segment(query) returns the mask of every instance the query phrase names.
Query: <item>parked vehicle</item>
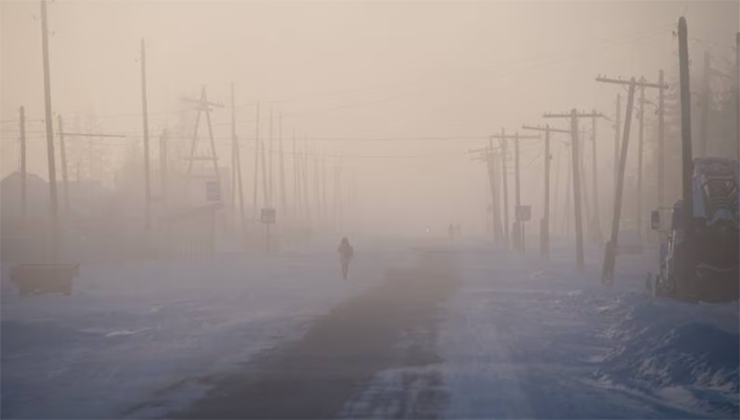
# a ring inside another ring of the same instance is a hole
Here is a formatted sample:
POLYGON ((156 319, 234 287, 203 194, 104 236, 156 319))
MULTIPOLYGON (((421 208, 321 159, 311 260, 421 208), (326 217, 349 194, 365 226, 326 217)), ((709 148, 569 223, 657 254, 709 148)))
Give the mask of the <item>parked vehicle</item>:
MULTIPOLYGON (((666 241, 661 244, 660 261, 660 269, 653 288, 655 294, 679 300, 717 302, 737 300, 740 292, 738 277, 740 273, 740 252, 738 187, 740 180, 738 163, 729 159, 715 158, 699 158, 694 160, 694 173, 692 178, 693 200, 693 231, 694 241, 689 270, 693 270, 690 282, 685 282, 679 274, 684 267, 686 229, 683 219, 683 201, 679 200, 674 204, 666 241)), ((651 213, 651 224, 653 229, 660 230, 660 213, 656 210, 651 213)))

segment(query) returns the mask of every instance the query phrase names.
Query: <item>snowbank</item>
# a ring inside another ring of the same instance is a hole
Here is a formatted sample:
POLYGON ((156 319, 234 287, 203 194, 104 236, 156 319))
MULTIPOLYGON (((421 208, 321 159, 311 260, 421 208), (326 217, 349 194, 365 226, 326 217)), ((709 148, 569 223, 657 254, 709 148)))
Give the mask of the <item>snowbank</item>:
POLYGON ((604 383, 623 386, 643 392, 649 395, 669 400, 688 409, 719 415, 738 417, 738 393, 740 389, 740 373, 738 369, 740 357, 740 334, 738 330, 739 316, 737 304, 707 304, 693 305, 661 299, 655 299, 637 294, 626 294, 618 298, 610 310, 615 321, 607 333, 615 341, 615 346, 604 358, 596 376, 604 383))

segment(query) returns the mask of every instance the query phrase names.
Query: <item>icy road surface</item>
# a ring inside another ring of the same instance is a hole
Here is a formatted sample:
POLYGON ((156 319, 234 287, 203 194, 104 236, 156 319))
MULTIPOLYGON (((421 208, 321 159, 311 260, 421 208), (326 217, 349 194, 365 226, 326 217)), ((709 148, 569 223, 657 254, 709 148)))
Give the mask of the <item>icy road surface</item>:
POLYGON ((639 256, 619 259, 617 285, 607 290, 598 283, 599 250, 592 250, 586 272, 576 275, 569 247, 559 247, 549 262, 542 262, 534 250, 519 256, 476 241, 459 244, 355 244, 358 254, 347 283, 339 279, 332 246, 264 258, 222 259, 216 268, 210 263, 133 265, 122 268, 92 267, 83 270, 80 291, 70 298, 46 296, 20 300, 4 285, 2 300, 2 417, 6 418, 135 418, 158 417, 207 418, 359 418, 738 418, 738 305, 691 305, 650 298, 642 293, 644 275, 652 262, 639 256))

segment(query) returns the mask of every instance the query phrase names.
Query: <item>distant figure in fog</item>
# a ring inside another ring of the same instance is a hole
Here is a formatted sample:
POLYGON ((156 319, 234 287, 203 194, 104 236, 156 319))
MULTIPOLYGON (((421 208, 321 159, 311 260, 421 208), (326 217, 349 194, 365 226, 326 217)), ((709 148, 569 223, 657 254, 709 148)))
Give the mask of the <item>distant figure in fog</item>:
POLYGON ((339 253, 343 279, 345 280, 347 279, 349 263, 353 257, 354 251, 347 238, 343 237, 338 248, 338 253, 339 253))

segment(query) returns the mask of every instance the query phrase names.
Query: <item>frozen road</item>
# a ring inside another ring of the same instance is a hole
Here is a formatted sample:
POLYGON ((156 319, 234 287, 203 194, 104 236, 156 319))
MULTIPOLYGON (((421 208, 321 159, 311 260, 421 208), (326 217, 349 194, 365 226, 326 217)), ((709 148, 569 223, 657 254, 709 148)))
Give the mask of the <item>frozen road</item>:
POLYGON ((736 418, 738 414, 738 305, 695 305, 652 299, 640 291, 646 263, 642 258, 622 259, 615 289, 605 289, 598 283, 598 249, 583 273, 574 272, 571 251, 566 247, 556 248, 549 262, 532 252, 521 256, 473 241, 451 247, 444 243, 361 249, 347 283, 337 276, 336 260, 320 258, 332 251, 320 250, 234 265, 214 277, 207 268, 176 269, 171 275, 177 282, 125 297, 131 290, 109 289, 72 296, 72 301, 50 296, 38 301, 4 298, 3 329, 3 417, 36 418, 673 418, 736 418), (90 323, 115 320, 114 328, 103 328, 100 338, 90 338, 90 323), (244 283, 244 272, 252 270, 262 280, 244 283))

